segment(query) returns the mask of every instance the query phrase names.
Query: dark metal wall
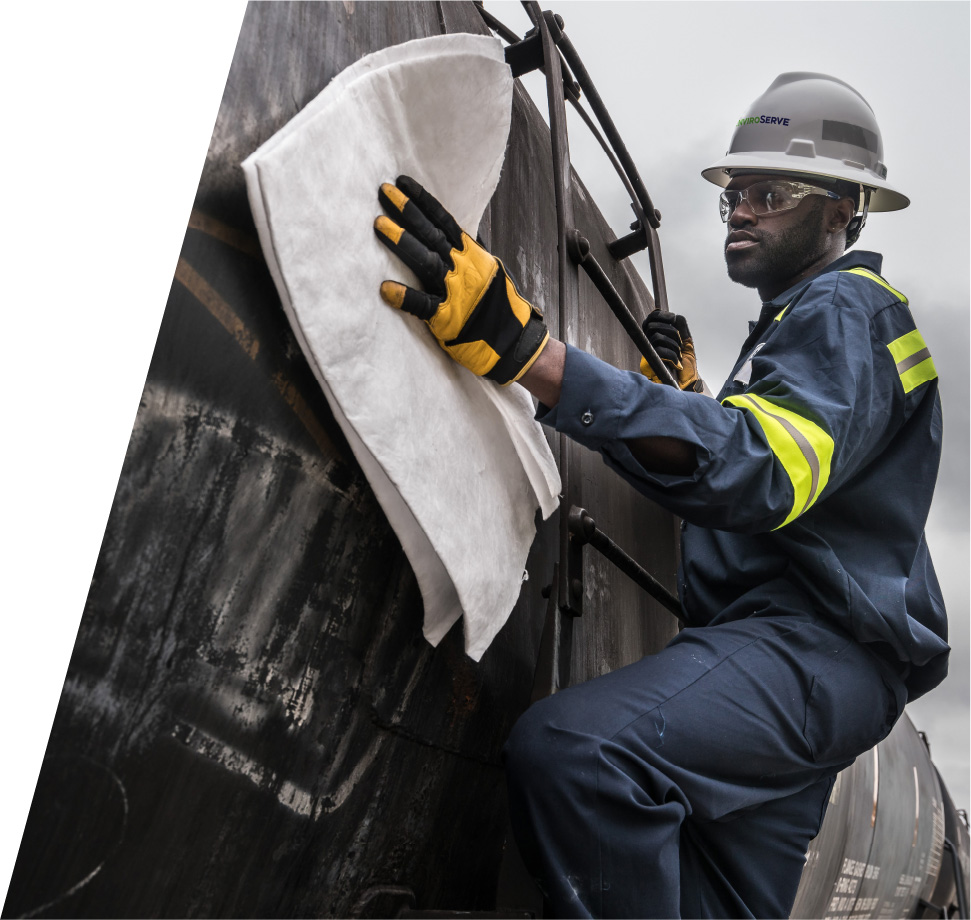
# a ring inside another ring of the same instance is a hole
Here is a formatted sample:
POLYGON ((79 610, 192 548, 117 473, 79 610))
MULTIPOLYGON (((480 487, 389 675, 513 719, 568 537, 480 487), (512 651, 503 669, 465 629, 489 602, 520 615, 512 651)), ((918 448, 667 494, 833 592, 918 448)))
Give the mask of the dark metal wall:
MULTIPOLYGON (((246 14, 81 624, 3 916, 340 916, 387 913, 394 904, 380 897, 358 904, 376 885, 408 886, 420 908, 492 909, 507 820, 499 748, 528 701, 557 543, 556 518, 542 525, 528 562, 529 580, 507 625, 478 665, 463 655, 460 625, 434 650, 421 637, 422 604, 412 573, 291 334, 256 241, 239 163, 316 95, 336 73, 371 50, 442 31, 486 31, 471 3, 251 3, 246 14)), ((552 331, 621 366, 636 367, 638 357, 586 278, 581 278, 583 310, 564 331, 556 328, 556 240, 548 128, 518 88, 503 178, 483 223, 482 235, 551 318, 552 331)), ((575 631, 575 681, 602 673, 659 648, 675 631, 675 620, 597 556, 587 556, 584 575, 586 615, 575 631)), ((604 529, 674 590, 676 559, 675 521, 608 472, 599 459, 575 449, 582 501, 604 529)), ((578 184, 577 221, 602 264, 610 264, 601 240, 614 237, 578 184)), ((613 281, 629 300, 651 301, 643 284, 625 266, 614 266, 613 281)))

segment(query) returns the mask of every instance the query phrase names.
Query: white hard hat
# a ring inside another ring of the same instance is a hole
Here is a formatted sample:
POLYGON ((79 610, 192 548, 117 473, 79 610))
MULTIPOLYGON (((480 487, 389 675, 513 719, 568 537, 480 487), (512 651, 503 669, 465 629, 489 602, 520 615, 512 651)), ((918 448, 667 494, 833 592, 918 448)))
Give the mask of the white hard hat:
POLYGON ((794 72, 781 74, 752 105, 736 125, 729 150, 723 158, 701 172, 704 178, 721 187, 727 186, 733 175, 755 172, 762 173, 782 172, 786 174, 844 180, 871 189, 869 211, 891 211, 908 207, 910 200, 887 183, 881 135, 871 107, 859 93, 845 82, 821 73, 794 72))

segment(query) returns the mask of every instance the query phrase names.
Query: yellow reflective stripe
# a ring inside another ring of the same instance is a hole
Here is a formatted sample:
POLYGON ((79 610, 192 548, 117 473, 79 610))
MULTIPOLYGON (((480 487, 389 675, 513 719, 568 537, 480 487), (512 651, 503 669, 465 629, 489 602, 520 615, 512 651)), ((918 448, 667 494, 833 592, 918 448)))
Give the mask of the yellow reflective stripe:
POLYGON ((923 349, 926 349, 926 344, 919 330, 915 329, 888 344, 888 348, 893 356, 895 363, 899 363, 923 349))
MULTIPOLYGON (((928 348, 919 331, 915 329, 892 342, 887 346, 895 362, 906 395, 921 384, 937 378, 936 368, 928 348)), ((905 304, 909 303, 907 298, 878 275, 864 268, 858 267, 841 272, 855 274, 873 281, 885 288, 905 304)))
POLYGON ((929 357, 900 375, 905 394, 910 392, 921 384, 937 378, 936 368, 932 358, 929 357))
POLYGON ((774 319, 775 322, 779 322, 783 317, 791 304, 791 303, 785 305, 785 306, 782 310, 774 319))
POLYGON ((937 377, 936 368, 927 346, 919 330, 915 329, 890 343, 887 346, 896 365, 905 393, 909 393, 918 386, 937 377))
POLYGON ((857 267, 852 269, 842 271, 841 273, 852 273, 869 279, 880 285, 890 292, 905 304, 909 303, 907 298, 903 294, 892 287, 881 277, 875 273, 864 268, 857 267))
POLYGON ((834 445, 833 439, 819 426, 793 411, 780 407, 755 394, 744 393, 739 395, 727 397, 723 402, 751 412, 762 428, 770 448, 785 470, 793 485, 794 499, 792 511, 779 527, 783 527, 811 507, 829 481, 834 445))

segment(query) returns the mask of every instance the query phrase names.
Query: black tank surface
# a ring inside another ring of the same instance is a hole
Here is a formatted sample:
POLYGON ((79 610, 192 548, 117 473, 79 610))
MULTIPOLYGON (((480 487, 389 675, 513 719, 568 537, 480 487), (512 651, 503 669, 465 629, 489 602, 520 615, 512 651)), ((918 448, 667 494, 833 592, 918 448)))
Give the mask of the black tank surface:
MULTIPOLYGON (((446 31, 488 32, 472 3, 334 3, 252 3, 247 10, 80 626, 3 915, 47 917, 388 915, 405 901, 421 909, 493 910, 506 825, 501 746, 515 719, 528 705, 558 537, 556 516, 541 526, 528 563, 529 580, 508 623, 478 665, 464 655, 460 624, 434 650, 421 638, 422 604, 414 576, 290 331, 256 239, 239 163, 307 104, 341 69, 380 47, 446 31)), ((549 129, 518 86, 504 175, 481 227, 482 239, 510 266, 526 296, 546 307, 553 331, 622 366, 636 368, 638 356, 585 276, 579 280, 590 310, 557 329, 556 227, 549 129)), ((676 620, 599 557, 587 555, 584 598, 593 618, 575 633, 574 681, 610 670, 659 648, 675 633, 676 620)), ((677 522, 607 471, 599 459, 574 449, 582 475, 578 493, 600 526, 674 590, 677 522)), ((651 297, 631 267, 610 261, 602 241, 614 236, 577 182, 577 224, 625 297, 650 309, 651 297)))

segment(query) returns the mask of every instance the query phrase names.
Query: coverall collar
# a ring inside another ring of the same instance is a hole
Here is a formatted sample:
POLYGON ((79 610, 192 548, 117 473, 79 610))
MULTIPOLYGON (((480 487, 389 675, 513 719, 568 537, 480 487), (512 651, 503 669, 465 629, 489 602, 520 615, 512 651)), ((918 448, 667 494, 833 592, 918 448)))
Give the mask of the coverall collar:
POLYGON ((818 278, 827 273, 844 270, 855 267, 864 267, 879 275, 882 267, 882 254, 861 250, 846 253, 838 259, 830 263, 816 274, 802 280, 770 301, 763 303, 763 311, 769 308, 777 310, 787 305, 811 283, 818 278))

